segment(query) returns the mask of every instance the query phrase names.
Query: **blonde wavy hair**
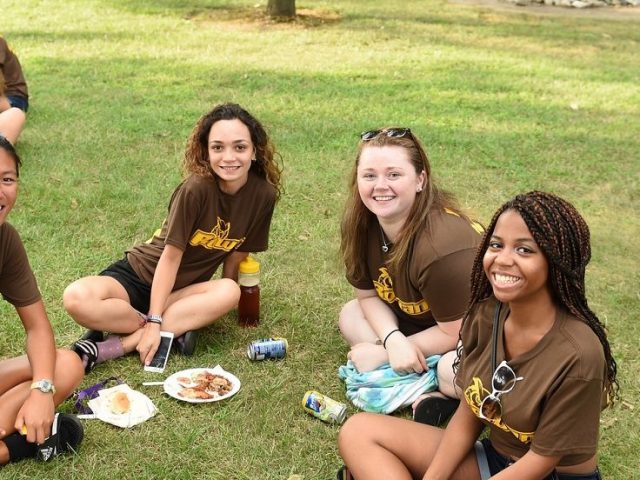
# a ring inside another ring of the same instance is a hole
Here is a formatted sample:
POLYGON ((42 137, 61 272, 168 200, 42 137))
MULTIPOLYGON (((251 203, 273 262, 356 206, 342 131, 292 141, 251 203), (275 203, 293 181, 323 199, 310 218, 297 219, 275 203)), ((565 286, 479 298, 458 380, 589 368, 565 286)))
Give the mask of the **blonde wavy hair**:
POLYGON ((453 194, 440 189, 432 177, 430 164, 426 153, 422 145, 409 129, 393 129, 388 127, 379 130, 377 134, 360 141, 354 167, 351 174, 349 191, 341 224, 341 251, 348 278, 361 278, 367 270, 367 260, 365 256, 367 241, 367 232, 370 223, 377 220, 375 215, 364 204, 359 194, 357 182, 357 170, 362 151, 367 148, 390 146, 397 146, 406 150, 410 161, 418 175, 424 171, 426 176, 423 190, 417 195, 408 217, 398 236, 386 266, 391 273, 397 273, 405 267, 408 253, 414 239, 418 233, 426 230, 428 235, 432 234, 429 223, 429 217, 432 211, 442 211, 446 209, 464 218, 469 219, 463 212, 453 194), (401 136, 390 136, 385 133, 391 130, 408 130, 401 136))

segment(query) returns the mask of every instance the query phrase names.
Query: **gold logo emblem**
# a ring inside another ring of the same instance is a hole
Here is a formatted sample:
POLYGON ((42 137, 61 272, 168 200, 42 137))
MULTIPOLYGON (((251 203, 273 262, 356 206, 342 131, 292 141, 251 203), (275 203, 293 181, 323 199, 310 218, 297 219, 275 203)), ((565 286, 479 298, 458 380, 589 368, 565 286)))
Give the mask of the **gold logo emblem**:
POLYGON ((231 227, 231 222, 226 222, 218 217, 216 226, 209 233, 199 229, 194 233, 189 242, 193 246, 201 246, 207 249, 214 249, 228 252, 236 248, 244 242, 245 238, 237 239, 228 238, 231 227))
POLYGON ((397 302, 400 309, 407 314, 412 316, 424 314, 429 311, 429 307, 426 301, 423 299, 417 302, 409 302, 399 299, 394 292, 392 281, 387 269, 384 267, 379 267, 380 275, 378 279, 373 281, 378 296, 384 301, 390 304, 397 302))

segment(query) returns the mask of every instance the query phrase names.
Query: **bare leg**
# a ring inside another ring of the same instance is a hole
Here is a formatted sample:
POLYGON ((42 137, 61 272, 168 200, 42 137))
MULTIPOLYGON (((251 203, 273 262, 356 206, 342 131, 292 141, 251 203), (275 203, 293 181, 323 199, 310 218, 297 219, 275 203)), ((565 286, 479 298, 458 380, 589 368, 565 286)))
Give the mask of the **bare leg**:
POLYGON ((379 340, 377 335, 367 321, 360 307, 358 300, 354 299, 346 303, 343 307, 339 315, 339 327, 342 335, 350 346, 360 343, 375 343, 379 340))
POLYGON ((439 387, 438 388, 440 392, 449 397, 456 398, 460 398, 454 383, 454 377, 453 366, 456 356, 456 350, 443 354, 438 363, 437 367, 438 383, 439 387))
POLYGON ((90 329, 115 333, 129 334, 134 332, 140 328, 140 315, 130 304, 129 297, 124 287, 114 278, 105 276, 91 276, 75 281, 66 288, 63 295, 64 306, 67 311, 78 324, 90 329))
POLYGON ((163 314, 163 330, 173 332, 177 337, 191 330, 196 330, 211 324, 237 306, 241 292, 235 281, 225 278, 198 283, 175 291, 169 296, 166 309, 163 314))
MULTIPOLYGON (((239 288, 235 281, 228 279, 219 279, 191 285, 179 290, 172 292, 168 299, 166 308, 163 314, 162 330, 172 332, 177 337, 182 335, 187 331, 199 329, 211 324, 237 306, 240 294, 239 288)), ((129 353, 134 351, 142 337, 143 329, 138 329, 129 335, 121 337, 124 353, 129 353)))
MULTIPOLYGON (((360 413, 350 418, 342 428, 338 438, 340 453, 350 471, 356 479, 403 479, 422 478, 434 457, 444 432, 437 428, 389 416, 365 413, 360 413)), ((455 480, 478 480, 480 476, 474 452, 470 451, 451 478, 455 480)))
MULTIPOLYGON (((30 394, 30 385, 32 381, 32 370, 28 359, 25 355, 20 357, 10 359, 0 362, 0 430, 4 430, 4 434, 0 435, 0 439, 16 431, 14 425, 18 412, 30 394)), ((56 387, 56 393, 53 398, 56 406, 63 402, 81 382, 84 374, 84 369, 78 356, 73 352, 66 350, 56 350, 56 366, 53 380, 56 387)), ((0 440, 0 464, 5 464, 9 459, 5 443, 0 440)))
POLYGON ((12 107, 0 113, 0 133, 4 136, 14 145, 15 145, 26 121, 26 114, 20 108, 12 107))

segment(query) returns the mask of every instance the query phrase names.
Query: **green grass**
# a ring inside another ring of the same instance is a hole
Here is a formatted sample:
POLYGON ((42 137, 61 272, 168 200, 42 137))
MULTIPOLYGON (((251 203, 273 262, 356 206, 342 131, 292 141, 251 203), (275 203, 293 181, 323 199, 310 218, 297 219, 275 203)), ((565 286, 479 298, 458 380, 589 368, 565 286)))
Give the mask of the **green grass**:
MULTIPOLYGON (((337 429, 304 414, 300 402, 306 390, 315 389, 344 402, 344 389, 335 373, 348 351, 335 326, 339 308, 351 295, 338 255, 338 226, 359 131, 384 125, 410 126, 426 143, 437 179, 483 222, 509 196, 535 188, 553 191, 576 203, 592 228, 593 259, 587 276, 591 307, 606 321, 619 367, 623 402, 602 416, 600 463, 605 479, 638 479, 640 389, 638 356, 640 199, 638 174, 640 145, 639 24, 637 20, 601 20, 565 15, 554 17, 448 4, 442 1, 298 1, 306 21, 284 25, 261 22, 258 15, 267 2, 207 0, 3 0, 2 32, 20 56, 32 93, 30 115, 18 148, 24 160, 18 204, 10 219, 23 236, 61 346, 70 344, 82 331, 63 311, 60 295, 69 282, 100 270, 136 242, 146 239, 163 219, 170 194, 180 178, 179 165, 188 134, 198 117, 216 103, 236 100, 266 123, 284 159, 286 191, 275 212, 269 251, 259 256, 263 264, 263 319, 258 330, 240 329, 231 314, 204 332, 194 358, 170 357, 167 374, 189 367, 220 364, 240 378, 244 386, 232 400, 198 407, 179 403, 140 383, 147 378, 134 356, 103 366, 84 379, 85 386, 114 374, 147 393, 161 410, 157 417, 129 431, 90 421, 80 454, 45 465, 29 462, 0 470, 2 479, 61 478, 139 478, 286 479, 295 473, 307 480, 332 478, 340 463, 336 443, 337 429), (289 338, 290 355, 281 362, 250 363, 243 352, 251 339, 274 335, 289 338)), ((20 322, 4 301, 0 307, 0 356, 22 353, 24 340, 20 322)))

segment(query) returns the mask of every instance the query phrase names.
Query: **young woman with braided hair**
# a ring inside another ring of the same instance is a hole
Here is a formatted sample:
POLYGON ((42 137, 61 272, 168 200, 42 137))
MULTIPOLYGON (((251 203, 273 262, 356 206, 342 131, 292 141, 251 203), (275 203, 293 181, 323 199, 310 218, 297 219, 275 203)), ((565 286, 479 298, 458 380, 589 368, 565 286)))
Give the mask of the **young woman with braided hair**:
MULTIPOLYGON (((585 296, 585 269, 591 255, 588 225, 571 204, 550 193, 531 192, 514 198, 499 209, 488 227, 473 267, 470 305, 461 329, 456 383, 463 399, 445 431, 397 418, 367 414, 356 415, 345 424, 339 438, 340 450, 352 477, 363 479, 387 478, 536 480, 543 479, 600 480, 597 465, 597 446, 600 411, 617 396, 616 367, 603 326, 588 306, 585 296), (477 441, 485 426, 489 429, 489 438, 477 441)), ((340 475, 348 479, 344 469, 340 475)))

